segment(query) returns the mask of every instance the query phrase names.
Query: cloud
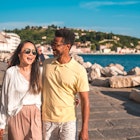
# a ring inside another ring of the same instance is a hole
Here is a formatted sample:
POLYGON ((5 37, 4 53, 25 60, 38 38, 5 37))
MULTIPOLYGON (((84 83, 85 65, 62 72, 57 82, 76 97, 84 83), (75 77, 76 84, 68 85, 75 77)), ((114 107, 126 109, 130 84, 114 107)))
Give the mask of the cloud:
POLYGON ((120 2, 106 1, 105 2, 103 1, 98 2, 100 1, 94 1, 92 2, 82 3, 81 2, 80 7, 85 8, 95 8, 95 9, 102 6, 109 6, 113 5, 120 6, 118 5, 122 6, 127 5, 132 5, 140 3, 139 1, 128 1, 120 2))
POLYGON ((53 25, 51 24, 55 25, 60 26, 64 25, 64 22, 60 21, 52 21, 54 22, 46 23, 41 23, 27 22, 4 22, 0 23, 0 30, 3 30, 7 29, 11 30, 15 29, 19 29, 23 28, 27 26, 44 26, 53 25))

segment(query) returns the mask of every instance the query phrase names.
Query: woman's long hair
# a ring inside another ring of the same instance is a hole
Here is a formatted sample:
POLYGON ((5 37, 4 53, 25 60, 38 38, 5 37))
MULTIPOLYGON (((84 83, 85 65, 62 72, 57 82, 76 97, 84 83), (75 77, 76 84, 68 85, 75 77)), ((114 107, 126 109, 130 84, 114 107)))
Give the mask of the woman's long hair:
MULTIPOLYGON (((36 57, 31 67, 30 83, 29 87, 29 91, 31 91, 31 93, 36 94, 38 94, 41 90, 42 87, 41 82, 41 76, 39 67, 38 54, 38 52, 36 56, 36 57)), ((21 51, 21 50, 26 43, 32 43, 34 46, 37 53, 37 48, 36 48, 34 43, 28 40, 24 40, 26 41, 21 42, 16 49, 13 54, 11 58, 10 64, 9 67, 19 65, 20 63, 20 61, 18 55, 21 51)))

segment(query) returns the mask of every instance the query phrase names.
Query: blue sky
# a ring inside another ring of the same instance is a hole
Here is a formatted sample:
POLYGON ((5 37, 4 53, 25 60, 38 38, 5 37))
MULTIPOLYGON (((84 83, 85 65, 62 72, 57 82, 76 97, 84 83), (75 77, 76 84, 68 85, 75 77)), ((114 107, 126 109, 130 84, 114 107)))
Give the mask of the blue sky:
POLYGON ((89 29, 97 31, 106 32, 110 33, 126 35, 135 37, 140 38, 140 0, 1 0, 0 5, 0 30, 7 29, 13 29, 17 28, 19 29, 23 28, 28 25, 31 26, 45 26, 53 24, 62 27, 76 28, 85 29, 89 29))

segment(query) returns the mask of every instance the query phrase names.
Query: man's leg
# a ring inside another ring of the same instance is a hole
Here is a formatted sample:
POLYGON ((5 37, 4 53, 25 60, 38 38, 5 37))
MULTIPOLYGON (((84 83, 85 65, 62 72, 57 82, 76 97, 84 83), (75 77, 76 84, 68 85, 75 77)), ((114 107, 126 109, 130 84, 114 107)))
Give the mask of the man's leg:
POLYGON ((47 122, 43 122, 43 140, 59 140, 59 130, 58 123, 47 122))
POLYGON ((73 121, 64 123, 63 124, 61 127, 60 130, 59 134, 60 132, 60 140, 76 140, 76 121, 73 121))

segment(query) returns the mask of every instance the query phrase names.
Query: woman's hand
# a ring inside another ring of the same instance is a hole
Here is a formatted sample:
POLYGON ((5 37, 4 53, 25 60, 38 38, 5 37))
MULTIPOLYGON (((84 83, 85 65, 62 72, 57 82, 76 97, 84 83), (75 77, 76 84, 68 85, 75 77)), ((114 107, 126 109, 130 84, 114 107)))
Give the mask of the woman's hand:
POLYGON ((80 103, 80 99, 78 98, 76 98, 75 101, 76 106, 78 107, 80 103))
POLYGON ((5 132, 5 129, 0 129, 0 137, 4 137, 3 136, 5 132))

